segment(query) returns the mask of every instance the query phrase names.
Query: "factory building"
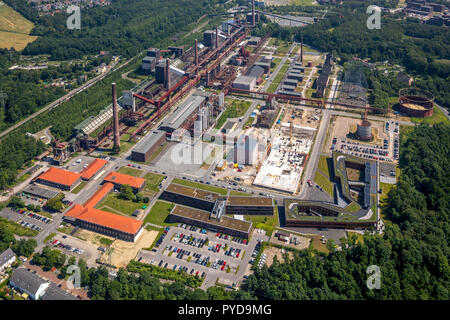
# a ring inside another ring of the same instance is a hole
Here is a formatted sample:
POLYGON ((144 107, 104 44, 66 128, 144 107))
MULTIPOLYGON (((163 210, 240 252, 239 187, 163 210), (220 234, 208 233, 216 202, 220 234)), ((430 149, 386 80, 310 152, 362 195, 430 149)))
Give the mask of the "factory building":
POLYGON ((57 193, 59 192, 51 190, 39 187, 31 184, 22 190, 22 193, 47 200, 55 197, 59 194, 57 193))
POLYGON ((145 185, 146 180, 142 178, 130 176, 125 174, 123 174, 116 172, 111 172, 104 178, 104 182, 109 182, 115 185, 115 187, 119 190, 121 185, 128 185, 132 188, 134 192, 138 192, 142 190, 145 185))
POLYGON ((81 174, 53 167, 52 167, 37 177, 35 181, 38 183, 46 185, 60 189, 69 191, 78 185, 81 181, 81 174))
POLYGON ((266 56, 261 58, 256 62, 255 61, 254 66, 258 66, 263 68, 264 69, 264 73, 268 73, 270 70, 271 65, 273 58, 273 57, 266 56))
POLYGON ((261 38, 260 37, 252 36, 252 38, 251 36, 247 42, 248 45, 257 46, 261 40, 261 38))
MULTIPOLYGON (((204 45, 211 48, 215 48, 216 46, 216 31, 212 30, 208 30, 203 33, 203 41, 204 45)), ((219 32, 218 33, 219 46, 226 40, 226 36, 225 36, 219 32)))
POLYGON ((197 126, 196 128, 197 132, 203 132, 207 130, 212 123, 213 122, 212 113, 212 105, 209 103, 199 109, 197 120, 197 126))
POLYGON ((191 127, 190 123, 194 121, 198 112, 200 108, 204 106, 206 102, 206 97, 197 94, 197 93, 192 95, 185 101, 178 106, 171 115, 166 118, 160 126, 159 129, 171 134, 177 129, 184 127, 191 127))
POLYGON ((283 85, 290 86, 292 86, 297 87, 298 84, 298 80, 292 79, 286 79, 283 81, 283 85))
POLYGON ((287 79, 301 81, 299 82, 303 81, 303 76, 302 74, 297 72, 292 71, 288 73, 286 77, 287 79))
POLYGON ((246 165, 255 165, 258 160, 258 141, 254 138, 247 135, 240 137, 239 141, 235 145, 233 151, 234 159, 230 159, 236 163, 246 165))
POLYGON ((211 212, 195 209, 179 205, 176 205, 169 214, 168 218, 170 222, 176 222, 190 224, 216 232, 225 233, 237 237, 248 239, 252 230, 252 223, 250 222, 234 219, 223 215, 223 206, 215 211, 211 212))
POLYGON ((146 56, 142 60, 141 68, 144 74, 149 74, 154 72, 155 70, 156 65, 157 61, 155 58, 146 56))
POLYGON ((252 68, 250 68, 246 75, 250 77, 252 77, 256 79, 256 82, 258 85, 262 83, 264 75, 264 68, 263 68, 259 66, 252 66, 252 68))
POLYGON ((131 156, 131 160, 141 162, 146 162, 153 153, 160 147, 164 144, 166 136, 166 132, 159 130, 154 130, 144 137, 132 151, 131 156))
POLYGON ((248 76, 240 75, 242 76, 237 77, 233 83, 232 86, 233 88, 247 90, 253 91, 255 87, 256 83, 256 78, 248 76))
MULTIPOLYGON (((91 116, 86 119, 76 126, 74 128, 74 136, 83 135, 89 135, 102 125, 113 117, 113 109, 111 104, 100 112, 97 116, 91 116)), ((118 104, 118 112, 124 109, 118 104)))
POLYGON ((294 91, 296 88, 296 86, 283 84, 281 88, 283 92, 284 91, 294 91))

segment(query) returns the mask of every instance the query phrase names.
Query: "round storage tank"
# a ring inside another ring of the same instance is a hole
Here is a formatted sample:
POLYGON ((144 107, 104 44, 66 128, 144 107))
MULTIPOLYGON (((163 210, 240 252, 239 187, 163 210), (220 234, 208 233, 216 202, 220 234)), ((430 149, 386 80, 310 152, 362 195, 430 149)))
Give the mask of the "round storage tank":
POLYGON ((371 124, 370 122, 366 120, 363 120, 357 124, 357 135, 359 139, 364 140, 370 140, 372 139, 371 124))

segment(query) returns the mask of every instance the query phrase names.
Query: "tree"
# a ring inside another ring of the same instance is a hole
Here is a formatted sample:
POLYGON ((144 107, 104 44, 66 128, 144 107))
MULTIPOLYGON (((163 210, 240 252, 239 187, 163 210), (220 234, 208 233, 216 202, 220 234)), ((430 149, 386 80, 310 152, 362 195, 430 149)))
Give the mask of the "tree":
POLYGON ((120 190, 119 198, 127 200, 131 200, 135 199, 135 194, 134 196, 133 190, 130 186, 125 184, 126 185, 121 185, 120 190))

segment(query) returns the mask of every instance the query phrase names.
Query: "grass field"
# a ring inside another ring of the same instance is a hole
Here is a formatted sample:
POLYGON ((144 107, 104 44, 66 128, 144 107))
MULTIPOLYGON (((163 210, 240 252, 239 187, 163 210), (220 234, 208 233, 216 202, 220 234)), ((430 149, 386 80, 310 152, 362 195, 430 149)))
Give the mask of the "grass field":
POLYGON ((219 129, 220 129, 224 123, 225 123, 228 118, 235 118, 243 116, 247 111, 251 104, 249 101, 233 100, 230 106, 225 110, 217 121, 216 127, 214 128, 219 129))
POLYGON ((147 215, 144 221, 144 224, 148 222, 153 224, 165 226, 170 226, 177 225, 177 223, 169 223, 165 222, 168 215, 175 205, 172 203, 161 201, 156 201, 150 211, 147 215))
POLYGON ((289 67, 290 64, 289 63, 285 63, 280 69, 273 81, 269 87, 267 91, 270 93, 274 93, 277 88, 279 84, 282 80, 289 67))
POLYGON ((143 207, 145 204, 141 202, 135 202, 118 198, 118 193, 110 193, 104 198, 96 208, 102 210, 118 214, 119 213, 126 215, 131 216, 134 211, 143 207))
POLYGON ((128 167, 122 167, 118 169, 117 172, 128 175, 135 177, 140 177, 144 171, 128 167))
POLYGON ((411 117, 411 122, 416 123, 422 123, 432 125, 441 122, 448 123, 446 124, 450 123, 450 122, 440 109, 436 107, 434 107, 433 113, 431 117, 423 118, 411 117))
POLYGON ((177 179, 173 179, 173 183, 174 183, 191 187, 203 190, 210 191, 215 193, 219 193, 221 195, 226 195, 228 190, 223 188, 215 187, 213 186, 200 183, 179 179, 175 178, 177 179))
POLYGON ((317 170, 314 178, 314 182, 318 185, 321 186, 324 190, 324 191, 330 195, 330 197, 334 198, 334 193, 333 184, 330 180, 329 177, 323 175, 321 172, 318 171, 317 170))
POLYGON ((274 215, 272 216, 264 216, 248 215, 244 216, 244 219, 253 223, 253 227, 258 229, 262 229, 266 231, 266 235, 271 236, 273 232, 274 228, 279 226, 278 211, 278 207, 274 205, 274 215))
POLYGON ((328 157, 321 155, 320 156, 318 165, 318 169, 329 176, 329 177, 332 176, 332 159, 328 157))
POLYGON ((72 192, 73 194, 77 194, 86 186, 87 182, 86 181, 82 181, 75 189, 74 188, 72 192))
POLYGON ((145 189, 146 189, 152 192, 159 192, 159 185, 165 177, 166 176, 162 175, 148 172, 144 177, 146 180, 146 184, 145 189))
POLYGON ((3 2, 0 2, 0 47, 9 49, 9 48, 13 47, 17 50, 21 50, 25 48, 27 44, 35 40, 38 36, 30 36, 29 34, 35 25, 3 2))
POLYGON ((236 191, 232 190, 234 191, 230 191, 229 195, 232 196, 251 196, 253 195, 243 192, 236 191))
POLYGON ((359 211, 361 208, 361 207, 358 203, 354 202, 351 203, 345 207, 345 210, 351 213, 355 213, 359 211))

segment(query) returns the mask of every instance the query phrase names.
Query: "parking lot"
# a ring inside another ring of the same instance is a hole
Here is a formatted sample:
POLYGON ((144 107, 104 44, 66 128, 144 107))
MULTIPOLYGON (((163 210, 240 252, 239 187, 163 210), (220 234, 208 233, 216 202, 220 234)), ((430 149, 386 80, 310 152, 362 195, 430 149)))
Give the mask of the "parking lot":
POLYGON ((0 216, 1 216, 7 219, 18 223, 25 227, 39 231, 41 231, 51 225, 53 221, 52 219, 38 215, 35 213, 29 211, 19 210, 14 210, 10 208, 6 208, 0 211, 0 216))
POLYGON ((173 269, 182 270, 192 275, 204 276, 205 280, 201 287, 205 288, 214 285, 218 277, 238 283, 241 279, 248 267, 253 252, 258 240, 268 241, 268 237, 263 233, 254 232, 251 240, 246 243, 241 239, 231 237, 223 234, 207 231, 201 228, 191 229, 193 227, 186 225, 178 227, 170 227, 157 248, 156 245, 152 252, 142 251, 138 254, 137 259, 142 262, 173 269))
POLYGON ((87 261, 88 266, 92 267, 96 267, 96 259, 100 257, 102 253, 98 249, 98 247, 84 241, 71 236, 57 233, 57 234, 50 242, 45 244, 55 248, 58 247, 58 249, 69 255, 73 256, 77 258, 82 258, 87 261), (61 247, 60 244, 65 245, 70 247, 61 247), (55 241, 59 241, 59 243, 54 243, 55 241), (75 251, 74 249, 79 249, 79 251, 75 251))

